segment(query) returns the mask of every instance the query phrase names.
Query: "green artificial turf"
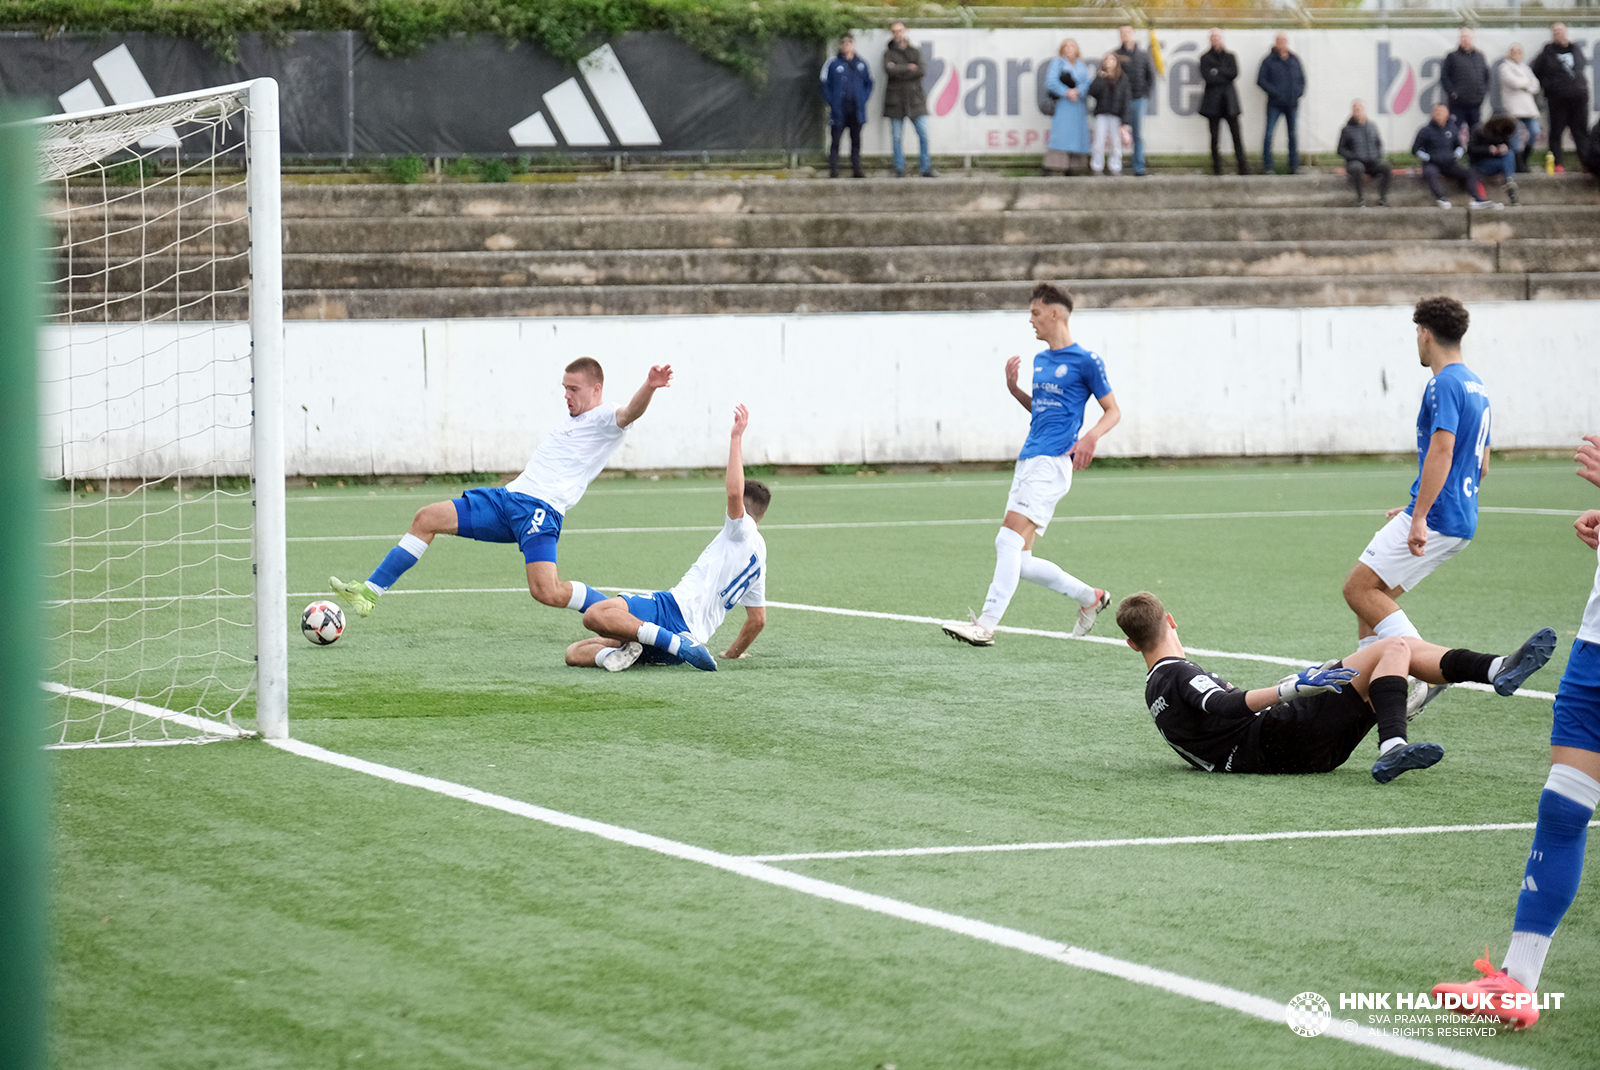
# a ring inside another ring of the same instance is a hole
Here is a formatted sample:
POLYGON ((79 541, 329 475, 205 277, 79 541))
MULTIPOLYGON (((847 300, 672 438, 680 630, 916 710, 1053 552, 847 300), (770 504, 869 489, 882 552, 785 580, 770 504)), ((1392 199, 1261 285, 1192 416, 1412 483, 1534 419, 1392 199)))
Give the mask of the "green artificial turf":
MULTIPOLYGON (((55 1059, 58 1067, 723 1067, 1398 1066, 1407 1059, 1292 1031, 1194 1000, 246 743, 58 753, 55 1059)), ((332 750, 721 852, 763 854, 1292 830, 1532 821, 1548 758, 1549 702, 1454 689, 1431 705, 1412 733, 1445 746, 1445 762, 1381 788, 1370 779, 1371 740, 1337 773, 1295 779, 1193 773, 1156 736, 1142 703, 1143 661, 1124 647, 1006 633, 987 651, 954 644, 930 625, 774 607, 750 658, 706 675, 685 667, 610 674, 564 667, 563 646, 583 634, 576 615, 532 602, 515 548, 441 538, 397 590, 331 648, 291 642, 292 734, 332 750)), ((1486 942, 1503 955, 1530 832, 1507 832, 796 861, 782 868, 1270 997, 1425 989, 1467 976, 1486 942)), ((1162 596, 1191 646, 1317 660, 1352 650, 1355 629, 1339 586, 1387 507, 1404 503, 1411 472, 1400 464, 1111 471, 1082 473, 1036 552, 1119 597, 1145 587, 1162 596)), ((996 475, 776 478, 766 523, 772 601, 954 619, 983 601, 1007 479, 996 475)), ((1484 513, 1476 542, 1401 603, 1428 638, 1503 652, 1546 624, 1563 638, 1554 661, 1528 685, 1554 691, 1596 567, 1569 524, 1597 495, 1563 464, 1497 463, 1482 504, 1556 513, 1484 513)), ((601 481, 566 518, 561 573, 599 587, 668 588, 719 526, 721 481, 601 481)), ((294 491, 288 508, 293 611, 324 589, 328 574, 364 578, 420 507, 455 487, 294 491)), ((1600 1010, 1600 939, 1592 879, 1554 941, 1543 986, 1567 997, 1528 1034, 1439 1041, 1482 1056, 1546 1069, 1591 1067, 1600 1010)), ((1023 583, 1005 624, 1067 631, 1075 605, 1023 583)), ((1241 686, 1262 686, 1287 671, 1259 661, 1200 659, 1241 686)), ((1118 635, 1108 614, 1094 634, 1118 635)))

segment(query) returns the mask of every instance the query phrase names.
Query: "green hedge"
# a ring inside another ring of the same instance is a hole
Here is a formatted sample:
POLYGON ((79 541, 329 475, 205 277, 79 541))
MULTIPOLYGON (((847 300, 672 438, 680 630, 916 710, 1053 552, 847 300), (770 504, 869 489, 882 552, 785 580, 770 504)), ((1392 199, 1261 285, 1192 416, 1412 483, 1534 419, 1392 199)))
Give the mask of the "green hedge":
POLYGON ((146 32, 202 40, 226 62, 237 58, 237 35, 254 31, 282 37, 296 30, 360 30, 381 54, 395 57, 413 53, 429 42, 456 33, 490 33, 510 41, 531 40, 563 60, 575 61, 602 41, 628 31, 670 31, 709 57, 743 73, 760 77, 766 48, 775 37, 793 37, 821 42, 845 31, 858 19, 854 5, 840 0, 3 0, 0 4, 0 28, 44 32, 146 32))

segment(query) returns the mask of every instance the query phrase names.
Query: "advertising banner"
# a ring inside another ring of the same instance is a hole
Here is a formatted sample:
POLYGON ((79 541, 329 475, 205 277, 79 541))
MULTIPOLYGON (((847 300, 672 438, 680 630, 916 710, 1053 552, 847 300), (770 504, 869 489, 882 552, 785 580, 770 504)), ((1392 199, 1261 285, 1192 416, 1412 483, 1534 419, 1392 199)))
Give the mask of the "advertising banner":
MULTIPOLYGON (((932 151, 938 154, 1043 154, 1052 120, 1039 109, 1044 72, 1065 38, 1075 39, 1091 65, 1119 45, 1117 29, 911 30, 910 38, 923 51, 932 151)), ((1289 30, 1289 49, 1300 57, 1307 80, 1298 115, 1301 152, 1333 152, 1354 98, 1363 100, 1387 150, 1405 152, 1439 96, 1439 69, 1444 56, 1459 45, 1456 29, 1289 30)), ((1208 153, 1209 125, 1197 112, 1203 89, 1198 60, 1209 48, 1207 29, 1157 31, 1166 71, 1158 72, 1145 119, 1145 143, 1149 153, 1208 153)), ((1240 74, 1235 84, 1242 107, 1241 125, 1247 152, 1253 159, 1261 150, 1267 100, 1255 80, 1277 30, 1224 30, 1224 47, 1237 56, 1240 74)), ((882 118, 883 54, 891 36, 885 30, 857 34, 857 51, 871 63, 875 85, 862 142, 868 155, 890 152, 889 122, 882 118)), ((1549 39, 1548 27, 1531 25, 1522 29, 1478 29, 1475 44, 1494 70, 1513 42, 1522 44, 1529 64, 1549 39)), ((1569 34, 1590 59, 1591 109, 1600 101, 1600 75, 1592 61, 1600 27, 1572 26, 1569 34)), ((1280 122, 1274 151, 1282 160, 1287 142, 1280 122)), ((907 153, 915 154, 916 136, 907 126, 907 153)), ((1149 50, 1149 32, 1135 34, 1140 48, 1149 50)), ((1226 128, 1221 133, 1223 153, 1232 151, 1226 128)))
POLYGON ((777 41, 768 57, 769 78, 760 86, 714 63, 669 33, 629 33, 598 47, 576 65, 557 59, 536 46, 479 35, 437 41, 409 58, 382 58, 355 32, 299 32, 282 46, 259 34, 241 36, 237 64, 222 64, 199 42, 147 34, 71 35, 0 34, 0 98, 36 100, 55 112, 86 110, 268 76, 280 82, 284 154, 292 156, 337 157, 418 153, 422 155, 639 152, 660 153, 747 150, 794 151, 813 147, 823 131, 817 82, 821 53, 812 44, 777 41))

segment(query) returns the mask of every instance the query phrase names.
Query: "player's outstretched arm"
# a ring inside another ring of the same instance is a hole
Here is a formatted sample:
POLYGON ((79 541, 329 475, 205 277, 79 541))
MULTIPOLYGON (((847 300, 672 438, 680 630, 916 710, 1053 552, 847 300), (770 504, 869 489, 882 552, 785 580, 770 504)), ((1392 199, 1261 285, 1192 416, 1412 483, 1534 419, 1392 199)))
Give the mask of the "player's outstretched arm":
POLYGON ((739 519, 745 515, 744 498, 745 483, 742 458, 742 435, 748 424, 748 409, 741 403, 735 407, 733 427, 730 436, 729 456, 725 479, 727 498, 727 516, 732 519, 739 519))
POLYGON ((732 645, 720 656, 724 659, 736 659, 745 657, 749 647, 765 626, 766 618, 766 607, 746 607, 746 617, 743 625, 732 645))
POLYGON ((1422 557, 1425 552, 1427 539, 1426 518, 1444 486, 1450 472, 1456 435, 1449 430, 1438 430, 1433 433, 1429 441, 1428 452, 1421 471, 1411 530, 1408 539, 1408 548, 1413 556, 1422 557))
POLYGON ((1099 439, 1115 427, 1120 421, 1121 415, 1119 406, 1112 392, 1096 399, 1103 411, 1102 417, 1090 431, 1081 436, 1068 452, 1073 459, 1073 467, 1075 471, 1080 471, 1088 467, 1093 459, 1099 439))
POLYGON ((629 426, 645 413, 656 390, 669 386, 673 373, 670 365, 651 366, 644 383, 626 405, 618 409, 616 415, 618 427, 625 428, 629 426))
POLYGON ((1273 687, 1250 690, 1246 695, 1246 706, 1252 712, 1259 712, 1271 706, 1294 698, 1318 694, 1330 690, 1338 693, 1358 675, 1357 670, 1343 667, 1326 669, 1313 665, 1286 679, 1273 687))
POLYGON ((1008 390, 1019 403, 1031 413, 1032 409, 1032 398, 1030 393, 1023 390, 1019 384, 1019 378, 1022 361, 1021 356, 1013 356, 1007 362, 1005 371, 1008 390))

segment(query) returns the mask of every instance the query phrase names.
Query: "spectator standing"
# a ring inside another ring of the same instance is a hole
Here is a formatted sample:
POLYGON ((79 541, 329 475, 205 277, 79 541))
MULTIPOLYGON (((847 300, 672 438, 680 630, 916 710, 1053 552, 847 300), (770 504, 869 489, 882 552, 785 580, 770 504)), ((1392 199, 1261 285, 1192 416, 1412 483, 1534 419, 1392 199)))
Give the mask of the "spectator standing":
POLYGON ((919 172, 924 177, 936 177, 932 167, 928 138, 926 97, 923 82, 925 67, 920 50, 911 43, 904 23, 896 21, 891 27, 892 38, 884 57, 886 80, 884 113, 890 122, 894 170, 897 177, 905 177, 905 161, 903 137, 905 120, 911 120, 919 141, 919 172))
POLYGON ((1130 105, 1122 120, 1132 130, 1133 171, 1136 176, 1144 176, 1146 172, 1145 146, 1142 131, 1142 123, 1148 109, 1148 99, 1155 86, 1155 68, 1149 52, 1139 47, 1135 38, 1134 28, 1130 25, 1119 26, 1120 45, 1116 52, 1122 77, 1127 79, 1130 105))
POLYGON ((1077 42, 1070 38, 1062 41, 1057 57, 1051 61, 1046 73, 1046 89, 1056 101, 1043 166, 1046 171, 1061 171, 1071 175, 1077 157, 1086 157, 1090 152, 1090 135, 1086 96, 1095 72, 1093 66, 1083 59, 1077 42))
POLYGON ((1564 23, 1552 24, 1552 39, 1530 65, 1544 93, 1549 111, 1549 145, 1557 171, 1565 170, 1562 140, 1565 131, 1570 129, 1580 162, 1586 154, 1586 133, 1589 97, 1586 75, 1586 61, 1581 48, 1570 41, 1564 23))
POLYGON ((1453 117, 1464 124, 1469 131, 1477 128, 1480 122, 1481 108, 1489 88, 1489 69, 1484 55, 1474 47, 1474 31, 1464 26, 1459 33, 1459 47, 1445 56, 1440 69, 1440 87, 1453 117))
POLYGON ((1363 176, 1370 176, 1378 182, 1378 206, 1388 208, 1387 193, 1392 176, 1392 168, 1384 158, 1381 136, 1375 126, 1369 122, 1363 102, 1358 99, 1353 102, 1351 116, 1339 136, 1337 151, 1344 160, 1348 178, 1355 192, 1357 207, 1365 207, 1363 176))
POLYGON ((1210 146, 1214 175, 1222 175, 1222 163, 1219 148, 1220 123, 1226 122, 1230 131, 1239 175, 1248 173, 1239 124, 1240 104, 1234 83, 1238 75, 1237 57, 1225 50, 1220 29, 1214 27, 1209 33, 1210 49, 1199 58, 1200 71, 1205 87, 1198 112, 1209 122, 1210 146))
POLYGON ((1506 58, 1499 65, 1498 73, 1501 90, 1501 101, 1504 111, 1515 119, 1520 129, 1516 155, 1516 172, 1529 171, 1528 156, 1540 132, 1540 114, 1534 94, 1539 91, 1539 82, 1529 66, 1523 63, 1524 51, 1520 44, 1512 44, 1506 58))
POLYGON ((1480 128, 1472 133, 1468 146, 1468 157, 1475 172, 1483 176, 1501 175, 1504 179, 1509 203, 1515 205, 1519 204, 1515 179, 1515 150, 1512 143, 1517 133, 1516 120, 1507 115, 1498 115, 1486 120, 1480 128))
POLYGON ((1289 50, 1287 34, 1281 32, 1276 35, 1273 48, 1264 59, 1259 70, 1257 84, 1267 95, 1267 121, 1263 147, 1263 172, 1271 174, 1274 166, 1272 146, 1275 127, 1280 116, 1286 119, 1289 173, 1294 174, 1299 168, 1297 136, 1297 121, 1298 103, 1305 90, 1305 74, 1299 57, 1289 50))
POLYGON ((1106 155, 1110 155, 1110 170, 1113 175, 1122 174, 1122 132, 1132 111, 1130 79, 1123 73, 1118 53, 1110 52, 1103 59, 1099 71, 1088 90, 1093 116, 1092 141, 1090 167, 1095 174, 1103 173, 1106 155))
POLYGON ((1430 122, 1422 127, 1415 137, 1411 151, 1422 163, 1422 176, 1440 208, 1449 209, 1452 203, 1444 196, 1443 178, 1449 178, 1460 183, 1471 197, 1470 208, 1481 209, 1500 206, 1488 200, 1482 181, 1473 173, 1460 165, 1457 160, 1465 154, 1462 125, 1451 117, 1448 105, 1442 102, 1434 105, 1430 122))
POLYGON ((861 130, 873 84, 868 64, 855 51, 853 35, 845 34, 840 40, 838 53, 826 62, 821 73, 822 91, 830 110, 831 138, 829 160, 830 178, 837 178, 841 140, 847 129, 851 137, 850 160, 854 177, 863 178, 860 148, 861 130))

